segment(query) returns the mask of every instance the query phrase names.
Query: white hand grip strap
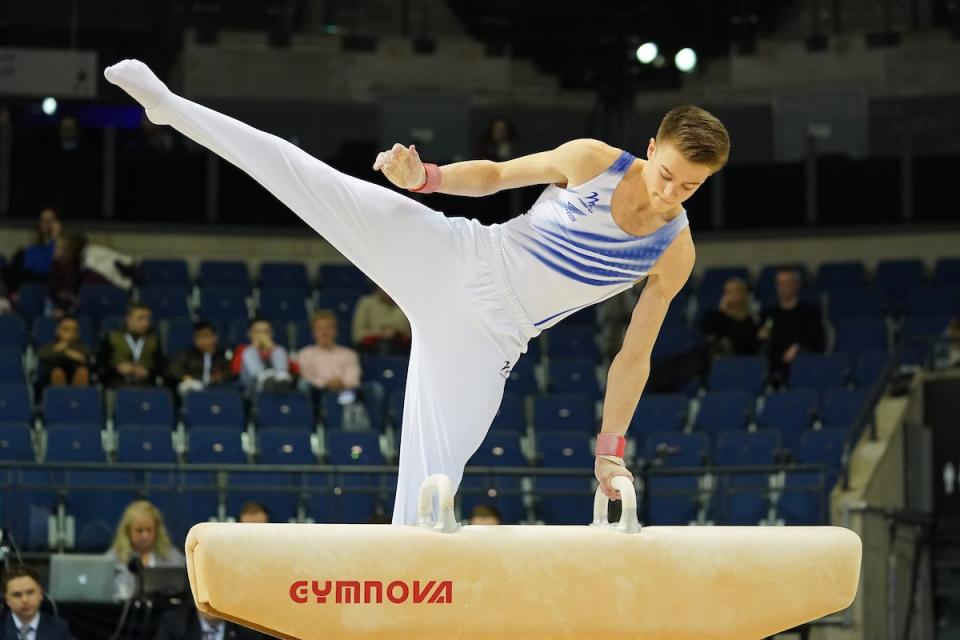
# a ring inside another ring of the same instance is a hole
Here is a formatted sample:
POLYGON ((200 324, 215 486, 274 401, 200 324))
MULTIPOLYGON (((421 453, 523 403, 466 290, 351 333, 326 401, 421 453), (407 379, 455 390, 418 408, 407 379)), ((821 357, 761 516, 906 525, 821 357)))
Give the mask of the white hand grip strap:
POLYGON ((616 476, 611 481, 613 488, 620 492, 622 507, 620 520, 616 523, 608 523, 609 500, 599 487, 595 493, 593 526, 609 528, 628 533, 638 533, 641 529, 638 517, 636 492, 632 481, 624 476, 616 476))
POLYGON ((418 504, 418 521, 417 526, 447 533, 457 531, 459 527, 454 514, 454 493, 451 480, 445 474, 434 474, 425 479, 420 488, 418 504), (435 494, 438 498, 439 504, 439 517, 435 519, 433 511, 433 498, 435 494))

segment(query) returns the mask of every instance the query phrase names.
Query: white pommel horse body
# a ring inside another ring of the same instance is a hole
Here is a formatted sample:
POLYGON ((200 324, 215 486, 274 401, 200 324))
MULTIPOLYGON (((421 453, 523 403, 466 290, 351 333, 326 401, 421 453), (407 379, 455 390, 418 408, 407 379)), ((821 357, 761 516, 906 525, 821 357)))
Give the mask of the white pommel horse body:
POLYGON ((615 480, 624 502, 620 522, 606 524, 607 499, 598 492, 592 526, 459 526, 454 518, 452 485, 444 475, 427 478, 420 492, 420 521, 417 526, 314 524, 250 524, 201 523, 191 529, 186 544, 188 574, 199 610, 287 639, 309 640, 432 639, 534 640, 630 638, 640 640, 757 640, 848 607, 855 598, 860 575, 861 541, 854 532, 838 527, 650 527, 640 528, 633 485, 624 477, 615 480), (436 494, 440 507, 436 518, 431 505, 436 494))

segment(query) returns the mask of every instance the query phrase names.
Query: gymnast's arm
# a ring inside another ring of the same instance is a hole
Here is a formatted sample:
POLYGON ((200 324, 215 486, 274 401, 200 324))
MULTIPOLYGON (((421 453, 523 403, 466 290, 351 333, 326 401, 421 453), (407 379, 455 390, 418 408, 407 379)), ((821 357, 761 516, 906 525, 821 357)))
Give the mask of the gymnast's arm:
MULTIPOLYGON (((603 407, 601 431, 625 435, 633 416, 638 402, 649 376, 652 350, 672 299, 681 289, 691 273, 695 257, 694 247, 689 230, 685 229, 671 244, 658 261, 648 278, 631 318, 622 347, 609 368, 607 386, 603 407)), ((617 493, 609 483, 613 475, 631 476, 627 470, 604 458, 598 458, 596 472, 602 488, 608 497, 615 498, 617 493)))
MULTIPOLYGON (((532 154, 503 162, 472 160, 439 166, 441 179, 437 192, 442 194, 479 197, 493 194, 503 190, 541 184, 579 184, 602 172, 620 154, 619 150, 594 139, 578 139, 563 144, 552 150, 532 154)), ((403 189, 414 189, 425 183, 426 173, 415 147, 396 144, 392 149, 379 154, 373 168, 382 171, 393 184, 403 189)))

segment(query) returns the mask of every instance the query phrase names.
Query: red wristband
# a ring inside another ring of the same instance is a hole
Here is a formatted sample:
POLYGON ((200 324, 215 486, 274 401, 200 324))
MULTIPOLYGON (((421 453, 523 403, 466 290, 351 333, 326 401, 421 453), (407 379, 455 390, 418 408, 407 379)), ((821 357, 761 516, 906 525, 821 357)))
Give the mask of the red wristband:
POLYGON ((610 432, 605 432, 598 435, 596 441, 596 456, 605 455, 614 456, 620 458, 624 458, 625 446, 625 438, 619 434, 610 432))
POLYGON ((409 191, 419 193, 433 193, 439 188, 441 179, 441 173, 439 168, 436 164, 424 163, 425 175, 424 183, 418 187, 409 189, 409 191))

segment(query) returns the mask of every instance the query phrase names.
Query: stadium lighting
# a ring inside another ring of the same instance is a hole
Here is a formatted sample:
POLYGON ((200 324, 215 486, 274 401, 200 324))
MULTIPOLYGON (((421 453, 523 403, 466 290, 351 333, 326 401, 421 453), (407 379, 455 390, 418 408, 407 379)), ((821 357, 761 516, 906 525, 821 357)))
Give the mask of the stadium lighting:
POLYGON ((57 110, 58 106, 56 99, 52 97, 47 97, 42 100, 41 106, 43 113, 49 116, 51 116, 55 114, 57 110))
POLYGON ((639 62, 643 64, 650 64, 655 60, 659 53, 658 46, 652 42, 646 42, 638 47, 636 51, 636 57, 639 62))
POLYGON ((697 56, 694 50, 690 48, 683 48, 675 54, 674 62, 678 70, 685 73, 689 73, 693 71, 697 64, 697 56))

